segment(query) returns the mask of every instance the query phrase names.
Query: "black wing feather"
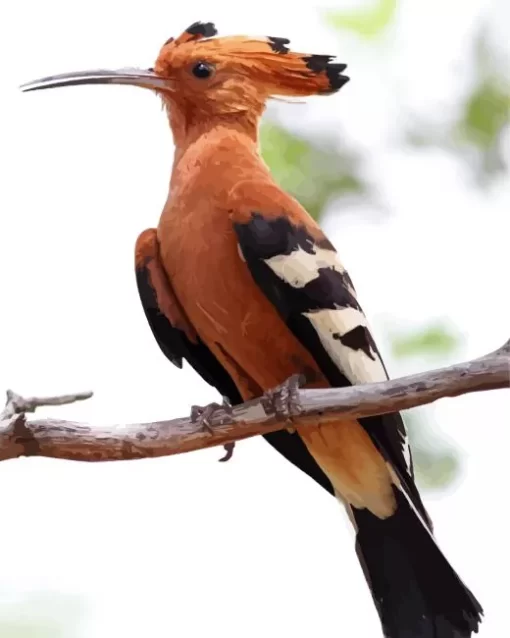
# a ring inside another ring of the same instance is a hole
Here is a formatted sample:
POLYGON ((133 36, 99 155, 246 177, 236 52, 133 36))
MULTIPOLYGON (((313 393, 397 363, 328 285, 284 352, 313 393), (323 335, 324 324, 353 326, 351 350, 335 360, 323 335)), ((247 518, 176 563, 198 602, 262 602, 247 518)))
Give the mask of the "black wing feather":
MULTIPOLYGON (((326 267, 317 268, 317 277, 305 285, 294 287, 277 275, 267 262, 272 258, 285 256, 299 250, 314 256, 318 248, 337 252, 325 236, 320 240, 314 239, 303 226, 295 226, 285 215, 269 218, 254 210, 250 220, 244 223, 233 223, 242 254, 255 281, 280 314, 290 329, 312 355, 332 387, 346 387, 352 384, 335 363, 325 348, 312 324, 304 314, 325 309, 350 308, 361 311, 354 292, 354 288, 347 272, 326 267)), ((403 451, 406 432, 403 420, 399 413, 360 418, 360 422, 384 457, 391 463, 414 503, 432 530, 432 525, 414 481, 412 462, 407 463, 403 451)), ((381 357, 369 333, 360 335, 358 330, 358 337, 370 340, 370 347, 385 367, 381 357)), ((365 342, 359 339, 359 347, 364 348, 365 342)))
MULTIPOLYGON (((198 337, 195 344, 188 339, 184 331, 174 327, 159 308, 155 292, 150 279, 150 273, 147 267, 139 265, 136 269, 136 280, 140 298, 148 323, 163 354, 177 367, 182 368, 182 362, 184 358, 201 377, 234 405, 242 403, 242 398, 233 380, 209 349, 198 337)), ((315 481, 330 493, 335 494, 330 481, 315 461, 298 435, 285 430, 281 430, 263 435, 266 441, 289 461, 315 481)))

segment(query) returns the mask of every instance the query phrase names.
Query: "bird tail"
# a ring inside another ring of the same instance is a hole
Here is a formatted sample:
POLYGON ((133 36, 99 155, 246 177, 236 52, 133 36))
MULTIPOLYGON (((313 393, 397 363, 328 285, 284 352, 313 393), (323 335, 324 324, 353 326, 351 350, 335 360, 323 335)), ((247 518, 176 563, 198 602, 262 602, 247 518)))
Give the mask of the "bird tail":
POLYGON ((352 508, 352 515, 357 529, 356 550, 376 606, 386 638, 468 638, 477 632, 483 610, 474 596, 462 582, 437 545, 431 533, 407 496, 395 487, 397 506, 396 513, 386 519, 380 519, 367 510, 352 508))

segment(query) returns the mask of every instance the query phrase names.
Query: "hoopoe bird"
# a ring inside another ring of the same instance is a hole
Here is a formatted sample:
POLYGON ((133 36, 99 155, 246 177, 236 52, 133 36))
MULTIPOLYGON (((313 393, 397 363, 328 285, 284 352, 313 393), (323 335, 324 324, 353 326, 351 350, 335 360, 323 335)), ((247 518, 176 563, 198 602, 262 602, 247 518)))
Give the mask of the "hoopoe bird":
MULTIPOLYGON (((343 65, 329 55, 293 53, 286 37, 218 37, 214 24, 198 22, 164 44, 152 69, 95 70, 47 77, 20 87, 25 91, 82 84, 128 84, 152 90, 163 100, 176 147, 168 197, 156 228, 144 230, 136 240, 135 259, 136 283, 147 321, 163 354, 180 369, 185 359, 199 375, 233 405, 259 396, 297 374, 302 375, 308 388, 340 387, 388 380, 388 374, 352 282, 331 242, 303 207, 277 185, 258 152, 258 126, 269 97, 333 95, 349 81, 343 65)), ((400 413, 356 419, 347 419, 265 434, 267 442, 343 504, 356 531, 356 550, 386 638, 466 638, 477 632, 484 611, 440 550, 434 538, 433 527, 415 483, 411 450, 400 413)))

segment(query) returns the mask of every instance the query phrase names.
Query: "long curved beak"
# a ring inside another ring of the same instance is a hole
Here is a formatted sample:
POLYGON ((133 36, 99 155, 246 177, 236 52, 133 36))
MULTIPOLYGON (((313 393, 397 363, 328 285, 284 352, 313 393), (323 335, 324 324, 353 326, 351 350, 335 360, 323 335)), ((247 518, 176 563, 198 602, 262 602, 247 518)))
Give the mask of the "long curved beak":
POLYGON ((119 84, 130 85, 160 91, 172 91, 174 87, 170 80, 157 75, 152 69, 125 68, 116 70, 105 70, 101 69, 67 73, 45 77, 22 85, 19 87, 23 92, 60 87, 90 84, 119 84))

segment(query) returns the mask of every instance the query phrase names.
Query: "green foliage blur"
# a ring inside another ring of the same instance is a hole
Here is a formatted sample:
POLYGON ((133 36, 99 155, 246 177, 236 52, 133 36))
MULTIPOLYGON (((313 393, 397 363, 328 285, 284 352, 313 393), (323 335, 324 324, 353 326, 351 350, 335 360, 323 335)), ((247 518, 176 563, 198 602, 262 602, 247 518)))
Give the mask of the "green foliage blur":
POLYGON ((502 153, 502 138, 510 123, 510 83, 502 63, 498 62, 495 47, 482 23, 479 28, 474 46, 474 74, 475 78, 460 107, 457 120, 450 127, 444 128, 426 121, 416 120, 405 132, 405 141, 411 145, 426 147, 434 146, 448 151, 464 161, 471 171, 473 178, 480 188, 488 188, 494 180, 508 171, 508 165, 502 153))
POLYGON ((343 148, 339 149, 332 147, 327 140, 308 139, 301 137, 274 122, 262 127, 260 133, 261 153, 264 160, 271 169, 274 176, 284 190, 297 199, 315 219, 319 219, 326 207, 337 198, 348 196, 358 197, 367 195, 367 186, 355 170, 362 160, 353 152, 343 148))
MULTIPOLYGON (((446 127, 411 117, 410 124, 403 124, 402 145, 414 148, 436 146, 454 155, 468 166, 477 185, 482 189, 508 169, 501 148, 502 137, 510 122, 510 86, 497 62, 494 47, 481 21, 474 43, 474 81, 459 106, 456 119, 446 127)), ((298 135, 283 124, 269 119, 261 129, 261 148, 263 157, 280 185, 298 200, 314 218, 320 221, 329 205, 335 200, 337 211, 342 209, 342 199, 361 198, 375 210, 378 206, 377 196, 365 177, 366 151, 342 144, 335 146, 312 131, 298 135)), ((460 463, 458 450, 444 440, 439 433, 430 431, 432 407, 410 410, 404 415, 409 431, 418 483, 422 489, 444 489, 457 477, 460 463)), ((385 35, 394 22, 399 6, 398 0, 376 0, 362 8, 351 10, 330 10, 323 13, 324 22, 342 38, 347 34, 370 48, 385 35)), ((439 322, 435 322, 412 334, 391 333, 387 335, 392 356, 396 362, 435 358, 436 367, 444 364, 455 353, 461 341, 454 329, 439 322)))
POLYGON ((45 592, 28 594, 11 602, 3 602, 0 606, 0 637, 5 638, 76 638, 86 615, 85 603, 81 598, 60 593, 45 592))
POLYGON ((340 31, 345 30, 349 31, 366 40, 372 40, 380 36, 393 21, 398 5, 398 0, 380 0, 367 7, 350 11, 342 10, 326 11, 324 16, 328 24, 340 31))
MULTIPOLYGON (((403 415, 409 434, 417 483, 422 490, 440 490, 451 484, 457 476, 460 468, 459 451, 450 443, 445 441, 438 431, 431 432, 433 406, 425 406, 406 411, 403 415)), ((430 368, 446 365, 446 361, 456 355, 461 340, 456 331, 449 325, 435 320, 419 330, 411 332, 392 333, 388 335, 394 360, 409 360, 413 358, 430 363, 430 368)))

